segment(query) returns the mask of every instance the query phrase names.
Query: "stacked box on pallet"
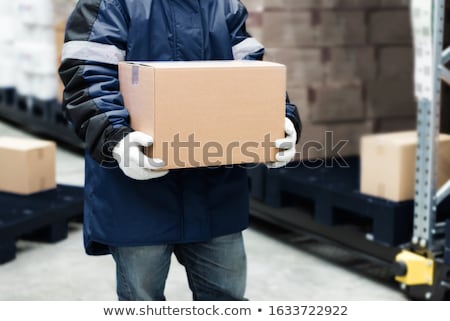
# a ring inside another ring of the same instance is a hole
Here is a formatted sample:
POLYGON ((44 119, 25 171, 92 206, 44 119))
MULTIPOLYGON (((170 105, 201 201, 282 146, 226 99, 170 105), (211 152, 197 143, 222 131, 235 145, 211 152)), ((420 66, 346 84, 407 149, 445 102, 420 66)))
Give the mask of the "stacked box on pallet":
POLYGON ((413 96, 413 58, 409 8, 409 1, 403 0, 242 0, 249 10, 248 31, 266 46, 266 60, 279 62, 288 66, 288 92, 291 99, 299 108, 304 127, 302 139, 298 147, 298 157, 302 159, 354 155, 359 153, 359 140, 362 135, 375 132, 414 129, 416 108, 413 96))
POLYGON ((55 164, 56 146, 54 142, 45 140, 0 136, 0 167, 2 170, 0 173, 0 192, 4 192, 25 195, 31 194, 56 188, 56 182, 55 177, 56 169, 55 164))

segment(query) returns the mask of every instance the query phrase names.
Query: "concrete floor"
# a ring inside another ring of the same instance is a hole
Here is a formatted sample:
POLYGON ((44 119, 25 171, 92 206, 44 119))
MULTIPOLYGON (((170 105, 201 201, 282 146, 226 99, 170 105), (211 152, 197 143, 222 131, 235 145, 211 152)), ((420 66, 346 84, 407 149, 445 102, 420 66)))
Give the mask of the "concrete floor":
MULTIPOLYGON (((325 243, 321 243, 274 227, 259 221, 253 220, 251 226, 244 234, 247 248, 248 262, 248 277, 247 296, 250 300, 265 301, 321 300, 403 300, 407 299, 383 268, 353 255, 347 251, 325 243)), ((82 226, 78 223, 70 223, 70 231, 67 239, 55 244, 45 244, 19 240, 17 244, 17 255, 16 259, 0 266, 0 300, 87 300, 91 301, 106 300, 116 300, 115 291, 115 272, 111 256, 94 257, 85 255, 82 243, 82 226)), ((58 145, 57 156, 57 180, 59 184, 83 185, 83 157, 58 145)), ((167 300, 192 300, 183 269, 174 258, 166 288, 167 300)), ((31 136, 20 129, 4 123, 0 123, 0 135, 9 136, 31 136)))

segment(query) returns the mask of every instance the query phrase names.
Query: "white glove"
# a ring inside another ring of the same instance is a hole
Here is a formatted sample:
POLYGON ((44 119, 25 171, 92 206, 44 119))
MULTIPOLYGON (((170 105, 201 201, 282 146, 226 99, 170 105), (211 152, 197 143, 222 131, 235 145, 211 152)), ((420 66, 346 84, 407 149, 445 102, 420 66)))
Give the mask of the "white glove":
POLYGON ((135 130, 126 136, 113 148, 112 155, 115 158, 124 174, 129 177, 136 180, 146 180, 161 177, 167 174, 169 170, 156 170, 161 168, 166 164, 160 159, 153 159, 146 156, 143 152, 143 147, 147 147, 153 145, 153 138, 146 134, 135 130))
POLYGON ((275 140, 275 147, 281 149, 276 155, 276 162, 265 164, 269 168, 278 168, 286 166, 288 163, 294 159, 296 151, 296 147, 297 135, 295 128, 291 120, 286 117, 285 120, 285 131, 286 137, 282 139, 275 140))

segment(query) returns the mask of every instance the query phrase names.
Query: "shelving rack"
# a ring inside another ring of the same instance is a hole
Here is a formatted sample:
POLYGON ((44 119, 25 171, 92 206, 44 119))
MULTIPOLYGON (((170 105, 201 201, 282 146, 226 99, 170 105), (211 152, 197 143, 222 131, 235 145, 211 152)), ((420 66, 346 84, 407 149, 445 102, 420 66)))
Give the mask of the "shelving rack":
POLYGON ((450 47, 443 49, 445 21, 450 18, 445 15, 446 5, 445 0, 413 0, 411 4, 411 12, 413 28, 415 59, 415 92, 418 103, 417 120, 418 143, 416 155, 416 174, 415 193, 414 222, 411 250, 433 261, 436 265, 433 280, 429 287, 421 285, 409 288, 414 296, 422 295, 427 299, 432 299, 443 289, 450 289, 450 283, 448 279, 450 272, 448 266, 450 262, 450 235, 447 228, 450 220, 439 220, 437 213, 439 205, 450 195, 450 180, 439 189, 437 187, 439 140, 441 121, 441 111, 448 106, 442 106, 441 100, 442 80, 450 86, 450 70, 445 66, 450 60, 450 47))
MULTIPOLYGON (((437 190, 438 137, 440 133, 442 108, 449 108, 441 103, 441 80, 450 85, 450 70, 444 66, 450 62, 450 47, 443 50, 444 25, 449 17, 445 18, 446 0, 411 0, 411 17, 414 34, 415 60, 415 87, 418 106, 417 116, 418 145, 417 149, 415 195, 414 201, 396 203, 359 193, 359 159, 350 160, 348 169, 336 167, 308 169, 308 163, 290 164, 294 168, 268 171, 260 166, 249 170, 252 198, 250 211, 252 215, 288 229, 307 233, 319 239, 335 243, 391 268, 393 277, 410 298, 422 300, 450 300, 450 181, 437 190)), ((445 109, 443 115, 449 115, 445 109)))

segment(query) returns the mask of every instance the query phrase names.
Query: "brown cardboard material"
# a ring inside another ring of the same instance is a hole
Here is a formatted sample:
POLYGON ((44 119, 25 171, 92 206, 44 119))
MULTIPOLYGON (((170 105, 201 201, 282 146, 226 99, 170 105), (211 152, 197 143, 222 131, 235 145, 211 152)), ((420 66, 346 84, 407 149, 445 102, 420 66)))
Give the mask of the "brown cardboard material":
POLYGON ((380 78, 366 82, 367 98, 367 118, 370 119, 382 118, 403 117, 415 116, 417 112, 417 104, 414 95, 414 86, 411 75, 400 75, 395 78, 380 78))
POLYGON ((363 97, 363 84, 359 81, 354 81, 351 83, 330 83, 326 85, 311 86, 309 90, 309 105, 311 109, 312 122, 317 124, 324 123, 334 123, 348 121, 363 121, 365 117, 365 113, 363 97))
POLYGON ((154 143, 149 152, 149 156, 164 159, 167 169, 275 161, 276 150, 273 145, 274 140, 284 137, 285 98, 286 88, 286 69, 284 65, 269 62, 253 61, 198 61, 196 62, 124 62, 119 64, 119 72, 120 86, 125 106, 130 113, 131 125, 133 129, 147 133, 154 138, 154 143))
POLYGON ((398 23, 402 22, 410 20, 410 14, 408 10, 402 10, 395 9, 391 10, 378 10, 369 13, 369 23, 368 28, 369 38, 368 40, 370 44, 381 45, 402 45, 411 44, 412 38, 411 23, 398 23))
POLYGON ((373 132, 373 121, 359 121, 355 122, 332 123, 326 124, 313 124, 310 122, 303 122, 302 135, 300 140, 296 147, 297 149, 296 160, 313 161, 317 164, 326 159, 337 166, 340 166, 345 163, 344 157, 354 156, 359 154, 359 149, 360 137, 373 132))
POLYGON ((0 191, 25 195, 55 188, 56 184, 55 174, 56 170, 55 164, 56 150, 56 146, 54 142, 42 140, 10 137, 0 137, 0 191))
MULTIPOLYGON (((356 80, 371 80, 376 78, 377 69, 376 52, 375 47, 364 46, 359 47, 334 47, 321 49, 324 60, 326 79, 327 82, 350 82, 356 80)), ((390 63, 392 64, 392 59, 390 63)))
MULTIPOLYGON (((367 194, 395 201, 402 201, 414 199, 416 157, 417 135, 417 131, 405 131, 401 132, 363 136, 361 140, 361 192, 367 194)), ((437 172, 438 176, 437 185, 438 188, 444 184, 450 177, 450 135, 442 134, 439 137, 439 154, 437 164, 437 172)))
POLYGON ((379 49, 379 78, 393 78, 398 79, 400 75, 406 78, 413 79, 414 61, 414 54, 412 46, 384 46, 379 49))
POLYGON ((293 86, 301 86, 305 87, 310 85, 313 83, 322 83, 325 78, 325 66, 322 60, 322 51, 319 49, 309 49, 273 48, 267 48, 265 54, 267 61, 277 62, 287 66, 287 84, 293 86))
POLYGON ((262 41, 267 48, 291 48, 335 46, 349 45, 356 46, 364 46, 367 44, 366 33, 365 13, 361 10, 319 10, 315 11, 293 10, 282 11, 272 10, 267 10, 263 12, 262 25, 262 41))

